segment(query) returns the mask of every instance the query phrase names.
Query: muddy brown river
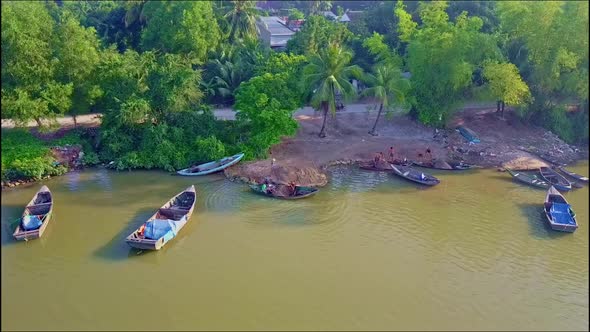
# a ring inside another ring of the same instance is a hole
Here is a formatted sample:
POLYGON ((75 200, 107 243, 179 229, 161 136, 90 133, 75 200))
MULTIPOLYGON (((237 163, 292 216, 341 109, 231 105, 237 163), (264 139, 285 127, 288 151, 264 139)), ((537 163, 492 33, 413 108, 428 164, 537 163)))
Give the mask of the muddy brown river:
MULTIPOLYGON (((579 228, 572 234, 554 232, 548 228, 542 209, 545 192, 514 182, 508 174, 485 169, 463 172, 432 171, 441 181, 439 186, 424 189, 386 173, 375 173, 346 167, 332 169, 329 185, 314 197, 297 201, 275 200, 253 194, 245 184, 229 182, 221 174, 202 177, 177 177, 160 171, 113 172, 102 169, 86 170, 45 181, 54 194, 54 216, 42 239, 19 243, 12 239, 13 222, 41 184, 2 191, 1 268, 2 330, 429 330, 489 329, 530 330, 579 330, 588 328, 588 296, 589 194, 587 186, 565 194, 577 215, 579 228), (168 199, 191 184, 197 185, 197 202, 191 220, 160 252, 139 252, 127 246, 124 239, 168 199)), ((582 175, 589 175, 588 162, 569 168, 582 175)))

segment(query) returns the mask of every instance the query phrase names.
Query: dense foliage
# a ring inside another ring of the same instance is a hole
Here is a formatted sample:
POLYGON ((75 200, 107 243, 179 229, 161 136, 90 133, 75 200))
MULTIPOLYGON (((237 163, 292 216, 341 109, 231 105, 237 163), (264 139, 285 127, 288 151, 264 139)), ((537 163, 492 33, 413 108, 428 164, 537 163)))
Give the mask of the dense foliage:
MULTIPOLYGON (((531 2, 503 1, 409 1, 299 1, 277 2, 236 1, 97 1, 2 1, 1 35, 2 119, 11 118, 20 126, 32 120, 43 126, 60 116, 99 112, 103 114, 99 140, 89 161, 110 163, 118 169, 137 168, 179 169, 197 161, 206 161, 243 150, 249 159, 262 157, 281 137, 294 134, 297 125, 290 115, 305 102, 328 113, 334 110, 338 94, 348 98, 355 93, 350 80, 360 77, 360 68, 369 73, 362 82, 369 88, 364 94, 378 98, 388 110, 403 101, 410 103, 411 113, 422 123, 444 127, 455 109, 464 101, 482 97, 514 108, 524 121, 546 126, 569 142, 588 141, 588 2, 565 1, 531 2), (273 51, 258 38, 257 15, 286 15, 292 20, 306 20, 302 28, 287 44, 287 52, 273 51), (238 112, 238 121, 216 121, 209 105, 233 106, 238 112), (330 9, 337 17, 350 13, 351 23, 342 23, 323 16, 330 9)), ((46 146, 17 130, 15 134, 3 133, 3 147, 12 157, 2 159, 2 175, 10 169, 12 176, 35 177, 58 172, 46 156, 46 146), (5 135, 23 138, 22 143, 5 135)))

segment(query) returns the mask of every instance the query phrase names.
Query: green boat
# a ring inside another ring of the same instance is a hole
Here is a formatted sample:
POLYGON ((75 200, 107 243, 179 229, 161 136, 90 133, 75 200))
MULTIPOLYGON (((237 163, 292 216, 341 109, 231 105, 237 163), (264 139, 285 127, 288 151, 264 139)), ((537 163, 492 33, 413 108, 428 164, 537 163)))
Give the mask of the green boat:
POLYGON ((509 169, 505 169, 511 176, 519 181, 530 185, 536 187, 544 189, 549 189, 551 185, 545 181, 540 179, 533 175, 532 176, 521 172, 513 171, 509 169))
POLYGON ((295 186, 295 193, 289 196, 275 195, 266 191, 262 190, 262 184, 255 184, 250 186, 251 190, 258 194, 265 196, 279 199, 292 200, 305 198, 316 194, 320 190, 318 189, 309 187, 299 186, 295 186))

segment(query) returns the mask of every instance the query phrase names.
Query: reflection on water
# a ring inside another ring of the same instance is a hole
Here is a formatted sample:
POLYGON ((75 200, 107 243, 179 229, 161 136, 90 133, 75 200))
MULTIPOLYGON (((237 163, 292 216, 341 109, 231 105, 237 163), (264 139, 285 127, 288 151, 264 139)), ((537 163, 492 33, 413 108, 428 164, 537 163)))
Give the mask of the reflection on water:
MULTIPOLYGON (((41 184, 2 192, 2 329, 142 329, 291 329, 388 330, 401 329, 551 329, 574 330, 588 327, 588 186, 565 194, 575 209, 580 226, 574 234, 551 232, 541 211, 545 192, 513 182, 507 174, 485 169, 462 172, 433 171, 442 181, 437 187, 424 188, 384 172, 369 172, 341 166, 332 170, 330 184, 312 198, 295 201, 275 200, 256 195, 245 185, 229 182, 220 174, 203 177, 180 177, 161 172, 111 172, 103 169, 75 172, 45 182, 55 194, 55 216, 42 239, 19 243, 12 240, 13 222, 41 184), (130 249, 123 240, 168 199, 191 184, 197 185, 197 203, 191 220, 174 240, 158 253, 130 249), (27 319, 32 311, 36 319, 27 319)), ((571 168, 576 172, 588 175, 588 164, 571 168)))

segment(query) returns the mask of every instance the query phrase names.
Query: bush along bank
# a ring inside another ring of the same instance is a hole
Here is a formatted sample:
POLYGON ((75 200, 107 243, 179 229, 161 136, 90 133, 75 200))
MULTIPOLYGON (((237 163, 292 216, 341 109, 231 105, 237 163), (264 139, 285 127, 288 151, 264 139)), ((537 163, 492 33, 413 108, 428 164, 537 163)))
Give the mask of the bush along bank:
POLYGON ((30 130, 17 128, 2 130, 1 160, 1 178, 2 188, 11 187, 48 178, 52 176, 61 175, 73 169, 85 166, 98 165, 98 157, 93 148, 91 128, 79 128, 68 131, 62 137, 56 138, 60 135, 43 135, 35 136, 30 130))

